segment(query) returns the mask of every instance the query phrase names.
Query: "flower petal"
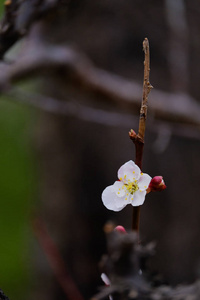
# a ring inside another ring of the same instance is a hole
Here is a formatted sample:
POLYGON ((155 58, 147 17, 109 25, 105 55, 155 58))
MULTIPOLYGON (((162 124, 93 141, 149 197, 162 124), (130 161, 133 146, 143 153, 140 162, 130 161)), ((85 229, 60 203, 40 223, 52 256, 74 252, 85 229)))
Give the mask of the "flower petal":
POLYGON ((115 189, 112 184, 111 186, 109 186, 105 189, 104 190, 102 194, 102 199, 103 203, 106 207, 107 209, 115 211, 119 211, 123 209, 128 203, 125 201, 125 197, 118 197, 115 192, 115 189))
POLYGON ((110 284, 111 284, 109 279, 105 273, 102 273, 101 276, 102 281, 104 282, 106 286, 110 286, 110 284))
POLYGON ((115 181, 115 183, 113 185, 113 190, 116 194, 117 197, 123 197, 125 196, 125 192, 126 190, 124 185, 123 182, 119 181, 115 181))
POLYGON ((132 182, 135 180, 139 180, 141 171, 140 168, 131 160, 122 165, 118 171, 118 178, 125 183, 132 182))
POLYGON ((137 190, 139 191, 135 192, 131 200, 132 200, 131 202, 132 206, 139 206, 143 204, 145 200, 146 191, 137 190))
POLYGON ((138 184, 139 190, 145 191, 148 187, 150 182, 151 182, 151 178, 152 179, 148 174, 142 173, 138 181, 138 184))
POLYGON ((118 196, 118 200, 116 197, 115 202, 115 203, 117 210, 117 211, 121 210, 128 204, 130 204, 130 197, 126 196, 122 197, 119 198, 118 196))

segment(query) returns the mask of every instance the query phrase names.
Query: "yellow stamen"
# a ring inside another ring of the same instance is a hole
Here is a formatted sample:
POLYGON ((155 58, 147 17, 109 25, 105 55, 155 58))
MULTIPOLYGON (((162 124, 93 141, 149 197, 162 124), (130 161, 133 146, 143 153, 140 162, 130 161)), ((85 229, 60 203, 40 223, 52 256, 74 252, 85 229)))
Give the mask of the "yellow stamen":
POLYGON ((128 193, 132 194, 138 190, 139 189, 137 183, 136 179, 134 182, 129 182, 129 183, 124 185, 126 188, 128 193))

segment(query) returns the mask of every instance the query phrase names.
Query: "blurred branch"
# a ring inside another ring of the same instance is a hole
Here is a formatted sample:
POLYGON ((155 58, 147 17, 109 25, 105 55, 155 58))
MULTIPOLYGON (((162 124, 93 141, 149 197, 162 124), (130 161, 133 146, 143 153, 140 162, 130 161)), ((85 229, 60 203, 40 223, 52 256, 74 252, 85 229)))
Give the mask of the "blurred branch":
MULTIPOLYGON (((75 117, 87 122, 91 122, 107 126, 114 126, 122 128, 129 128, 134 125, 134 127, 137 126, 138 121, 137 117, 127 113, 116 112, 106 111, 102 109, 93 108, 73 101, 63 101, 50 97, 39 94, 35 94, 22 90, 18 88, 13 87, 5 92, 8 97, 12 101, 16 103, 21 103, 35 108, 40 109, 49 113, 62 115, 64 116, 75 117)), ((160 139, 163 133, 165 139, 165 132, 179 136, 194 139, 200 139, 199 131, 197 127, 193 125, 178 123, 174 124, 166 121, 160 121, 150 118, 148 120, 148 130, 158 133, 160 139), (162 128, 162 133, 160 132, 160 128, 162 128)))
POLYGON ((168 59, 170 75, 171 87, 173 91, 182 91, 187 92, 189 87, 189 46, 190 44, 188 39, 189 33, 186 15, 186 4, 184 0, 165 0, 165 5, 166 17, 169 29, 168 55, 168 59))
POLYGON ((150 271, 148 260, 155 255, 155 243, 150 243, 145 246, 137 244, 137 235, 134 233, 122 234, 114 231, 107 234, 107 254, 103 255, 100 265, 104 272, 105 271, 110 281, 110 286, 102 287, 99 293, 94 296, 91 300, 99 300, 108 299, 108 295, 112 294, 114 300, 194 300, 198 300, 200 295, 200 281, 198 278, 193 284, 184 284, 176 286, 172 286, 168 285, 163 282, 158 280, 158 274, 155 276, 152 271, 150 271))
POLYGON ((4 2, 5 9, 5 13, 3 18, 0 24, 0 58, 2 58, 4 54, 20 37, 20 35, 18 31, 14 29, 15 20, 17 13, 18 5, 16 0, 10 1, 8 0, 4 2))
MULTIPOLYGON (((3 92, 6 88, 8 89, 10 84, 17 82, 23 79, 31 78, 35 76, 40 76, 45 72, 56 70, 61 70, 63 76, 72 81, 74 85, 78 85, 79 90, 83 93, 93 93, 93 95, 100 95, 108 101, 129 105, 133 108, 139 109, 142 87, 137 83, 133 81, 129 81, 117 75, 108 72, 94 66, 89 59, 82 54, 69 47, 57 46, 48 46, 48 48, 42 45, 35 45, 36 49, 29 49, 14 63, 10 65, 2 64, 0 66, 0 85, 3 92)), ((200 125, 200 104, 187 94, 174 94, 156 90, 153 90, 151 100, 151 111, 156 119, 163 119, 163 120, 188 123, 200 125)))
POLYGON ((0 300, 9 300, 9 299, 0 288, 0 300))
POLYGON ((26 34, 27 34, 31 25, 42 17, 57 9, 61 6, 65 6, 69 2, 66 0, 28 0, 24 1, 18 0, 6 0, 4 3, 5 10, 3 18, 0 24, 0 58, 1 60, 7 50, 26 34))
POLYGON ((36 219, 33 224, 33 229, 38 241, 42 248, 45 254, 54 273, 58 282, 69 300, 83 300, 83 298, 76 286, 74 282, 68 273, 65 266, 65 262, 64 262, 56 245, 48 233, 48 232, 44 223, 40 219, 36 219))
POLYGON ((18 88, 12 88, 5 93, 10 99, 11 101, 20 103, 34 107, 40 109, 49 113, 57 114, 65 116, 74 117, 78 118, 84 121, 91 122, 107 126, 111 126, 124 127, 124 128, 129 127, 134 123, 136 126, 138 119, 130 114, 106 111, 102 109, 93 108, 73 101, 64 101, 60 100, 50 97, 39 94, 35 94, 24 91, 18 88))
MULTIPOLYGON (((115 74, 110 73, 94 66, 90 60, 83 54, 69 47, 60 46, 44 45, 43 39, 37 39, 37 41, 33 41, 29 38, 28 43, 33 42, 26 49, 25 53, 19 57, 15 63, 8 65, 4 63, 0 63, 0 85, 2 92, 10 88, 9 85, 13 83, 29 77, 38 76, 47 71, 62 70, 66 80, 72 80, 73 84, 78 87, 81 93, 91 93, 94 95, 101 95, 104 99, 129 106, 134 109, 139 109, 141 96, 142 86, 136 82, 127 80, 115 74)), ((5 6, 5 14, 0 26, 0 58, 19 39, 28 32, 33 23, 57 8, 62 8, 68 4, 69 0, 29 0, 25 1, 13 0, 6 0, 4 4, 5 6)), ((157 90, 153 90, 151 94, 151 106, 150 111, 156 120, 164 120, 170 122, 200 125, 200 106, 198 102, 187 94, 181 94, 169 93, 157 90)), ((166 0, 167 16, 172 30, 174 30, 174 36, 181 32, 183 33, 186 24, 182 0, 178 0, 176 8, 181 11, 181 15, 173 14, 172 5, 176 5, 170 0, 166 0), (179 25, 174 27, 174 22, 178 22, 179 25)), ((184 66, 183 59, 181 59, 181 66, 184 66)), ((186 53, 181 45, 182 52, 186 53)), ((181 71, 181 74, 185 72, 181 71)))

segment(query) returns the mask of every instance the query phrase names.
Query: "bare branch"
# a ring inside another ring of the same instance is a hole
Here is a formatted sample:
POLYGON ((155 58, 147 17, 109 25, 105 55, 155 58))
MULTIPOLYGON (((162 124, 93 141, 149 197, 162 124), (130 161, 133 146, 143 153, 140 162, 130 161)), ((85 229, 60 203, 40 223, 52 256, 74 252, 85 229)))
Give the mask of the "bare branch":
MULTIPOLYGON (((150 66, 150 60, 149 47, 149 43, 147 38, 145 38, 145 39, 143 42, 143 49, 145 54, 144 67, 144 74, 143 91, 142 106, 141 104, 140 115, 139 126, 138 137, 144 142, 145 129, 147 113, 147 110, 148 96, 150 92, 152 87, 149 80, 150 66)), ((139 161, 139 166, 141 169, 141 164, 142 164, 141 160, 141 156, 140 158, 139 161)))
MULTIPOLYGON (((140 111, 139 126, 138 134, 136 135, 132 135, 133 131, 133 130, 129 133, 130 139, 134 142, 135 146, 136 154, 135 163, 140 167, 138 168, 142 169, 142 160, 143 158, 144 140, 146 123, 147 111, 148 96, 150 92, 152 87, 149 80, 150 70, 150 58, 149 43, 147 38, 145 38, 143 42, 143 48, 145 56, 144 63, 144 73, 143 90, 143 94, 141 107, 140 111)), ((132 229, 132 230, 136 230, 138 234, 138 239, 139 237, 139 233, 140 211, 140 206, 136 206, 138 207, 133 207, 132 229)))

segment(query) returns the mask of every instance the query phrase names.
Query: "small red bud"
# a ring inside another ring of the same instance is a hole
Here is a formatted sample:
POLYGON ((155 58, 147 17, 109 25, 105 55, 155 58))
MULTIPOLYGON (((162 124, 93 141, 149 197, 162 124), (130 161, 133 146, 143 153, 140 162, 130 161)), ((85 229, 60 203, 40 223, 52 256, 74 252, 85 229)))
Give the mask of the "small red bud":
POLYGON ((152 192, 157 191, 161 191, 165 189, 166 189, 166 185, 165 184, 162 176, 157 176, 153 177, 151 181, 147 190, 147 192, 154 191, 152 192))
POLYGON ((124 227, 120 225, 116 226, 114 230, 122 234, 126 234, 127 233, 124 227))

